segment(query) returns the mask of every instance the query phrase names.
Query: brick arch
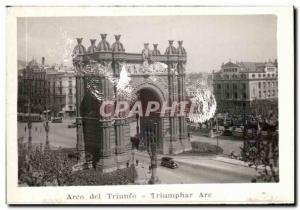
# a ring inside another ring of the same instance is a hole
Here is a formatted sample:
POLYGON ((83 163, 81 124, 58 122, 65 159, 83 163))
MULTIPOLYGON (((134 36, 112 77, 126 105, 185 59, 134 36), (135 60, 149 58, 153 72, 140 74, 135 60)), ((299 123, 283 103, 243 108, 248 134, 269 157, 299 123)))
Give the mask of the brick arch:
POLYGON ((162 88, 158 83, 158 85, 151 82, 140 82, 142 83, 138 83, 132 87, 134 88, 133 90, 133 94, 137 94, 140 90, 145 89, 149 89, 155 92, 158 96, 160 101, 162 102, 167 100, 167 93, 165 91, 164 92, 162 88))

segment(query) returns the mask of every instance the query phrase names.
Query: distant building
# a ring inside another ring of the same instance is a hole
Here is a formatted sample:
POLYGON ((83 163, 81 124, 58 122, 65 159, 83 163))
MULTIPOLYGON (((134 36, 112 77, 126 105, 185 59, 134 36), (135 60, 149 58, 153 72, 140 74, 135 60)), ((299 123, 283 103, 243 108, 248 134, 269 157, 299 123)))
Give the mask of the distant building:
MULTIPOLYGON (((49 89, 46 77, 46 71, 43 64, 42 65, 38 64, 36 60, 32 59, 26 66, 26 67, 22 69, 18 69, 18 112, 28 112, 28 107, 30 102, 31 112, 34 113, 42 113, 45 109, 46 105, 50 102, 48 101, 49 97, 49 89)), ((42 59, 42 64, 44 61, 42 59)))
POLYGON ((213 84, 212 75, 211 73, 207 73, 204 72, 200 73, 192 73, 186 74, 186 87, 187 95, 189 96, 193 96, 196 94, 197 90, 197 88, 205 88, 211 90, 209 91, 213 91, 213 84))
POLYGON ((28 113, 29 97, 31 102, 31 113, 42 113, 47 110, 49 110, 52 116, 56 116, 71 117, 75 116, 76 106, 76 83, 74 70, 72 68, 60 65, 50 66, 45 65, 45 60, 46 59, 42 58, 42 64, 38 64, 36 60, 34 59, 28 63, 24 69, 18 69, 18 112, 28 113))
POLYGON ((57 115, 65 117, 74 117, 76 109, 76 81, 74 71, 64 66, 60 66, 59 68, 55 68, 47 70, 47 79, 50 89, 50 109, 53 115, 57 115))
POLYGON ((218 112, 241 113, 251 113, 258 112, 257 109, 259 104, 265 104, 269 102, 273 103, 277 105, 278 91, 278 78, 277 63, 275 59, 275 62, 267 62, 263 63, 251 62, 238 62, 234 63, 229 61, 221 66, 221 70, 213 74, 213 88, 217 103, 218 112))

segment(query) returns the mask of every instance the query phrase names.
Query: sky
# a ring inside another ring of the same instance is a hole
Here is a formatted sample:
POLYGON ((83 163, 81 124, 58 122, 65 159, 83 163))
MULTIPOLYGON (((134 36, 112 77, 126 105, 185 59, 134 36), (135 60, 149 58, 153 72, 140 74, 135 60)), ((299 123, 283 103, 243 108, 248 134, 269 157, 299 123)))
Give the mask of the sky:
POLYGON ((240 16, 236 15, 226 16, 187 16, 119 17, 34 17, 18 18, 17 27, 17 34, 18 60, 29 61, 34 58, 41 63, 41 57, 44 56, 47 64, 51 65, 56 63, 72 66, 72 51, 77 42, 76 37, 83 38, 83 45, 87 48, 90 44, 90 39, 97 39, 96 44, 101 40, 100 33, 107 33, 107 41, 111 44, 115 41, 114 34, 121 34, 121 41, 123 44, 126 52, 137 53, 141 52, 145 43, 149 43, 151 50, 153 42, 159 44, 158 48, 163 54, 168 45, 168 40, 173 40, 176 48, 178 40, 183 40, 183 47, 187 50, 188 59, 186 68, 187 72, 212 72, 212 70, 219 70, 222 63, 231 60, 232 62, 239 61, 245 61, 262 62, 277 58, 277 18, 273 15, 250 15, 240 16))

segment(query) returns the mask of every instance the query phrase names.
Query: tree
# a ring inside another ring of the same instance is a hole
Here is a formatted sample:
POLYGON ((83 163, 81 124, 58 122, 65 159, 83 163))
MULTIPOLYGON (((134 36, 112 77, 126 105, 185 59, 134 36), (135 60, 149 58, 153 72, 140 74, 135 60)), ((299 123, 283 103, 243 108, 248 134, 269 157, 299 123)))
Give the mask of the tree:
MULTIPOLYGON (((275 126, 265 123, 259 126, 255 137, 255 141, 249 141, 247 138, 241 152, 242 154, 242 160, 249 162, 249 166, 254 166, 257 172, 257 176, 252 179, 253 182, 279 182, 278 159, 279 155, 278 151, 278 133, 274 127, 275 126)), ((247 132, 246 135, 247 137, 247 132)))
POLYGON ((68 159, 67 154, 60 150, 52 150, 44 149, 42 145, 36 147, 29 150, 26 149, 27 147, 22 146, 20 142, 19 149, 19 180, 21 183, 25 183, 31 186, 39 186, 56 185, 60 186, 67 185, 72 182, 72 178, 71 174, 72 170, 72 162, 68 159))

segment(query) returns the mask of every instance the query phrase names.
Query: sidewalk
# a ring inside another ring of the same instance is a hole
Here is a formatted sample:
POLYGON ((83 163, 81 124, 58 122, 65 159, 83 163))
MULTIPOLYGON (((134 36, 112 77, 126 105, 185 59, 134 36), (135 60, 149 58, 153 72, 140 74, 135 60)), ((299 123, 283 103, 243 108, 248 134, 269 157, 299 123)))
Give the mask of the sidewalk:
POLYGON ((137 177, 135 181, 136 184, 148 184, 148 182, 151 176, 150 172, 149 174, 148 164, 146 164, 142 162, 141 162, 136 166, 135 164, 135 168, 137 173, 137 177))
POLYGON ((241 149, 240 149, 243 145, 243 141, 237 140, 226 139, 222 139, 222 137, 215 138, 211 138, 199 135, 191 135, 191 142, 199 142, 208 143, 212 145, 217 145, 223 149, 223 155, 229 155, 233 152, 236 154, 240 154, 241 149))

